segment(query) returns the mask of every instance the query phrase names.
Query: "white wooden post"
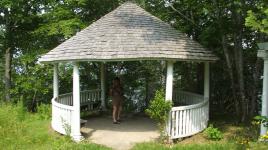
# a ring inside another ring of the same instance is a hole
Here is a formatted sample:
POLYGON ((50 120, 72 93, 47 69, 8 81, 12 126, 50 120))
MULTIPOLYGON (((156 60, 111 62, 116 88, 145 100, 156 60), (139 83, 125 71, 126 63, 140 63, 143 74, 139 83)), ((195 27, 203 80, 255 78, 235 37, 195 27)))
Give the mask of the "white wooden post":
MULTIPOLYGON (((166 81, 166 85, 165 100, 168 101, 172 101, 173 87, 173 66, 174 62, 172 61, 168 61, 167 64, 167 68, 166 81)), ((166 132, 168 136, 172 136, 170 135, 171 121, 171 114, 169 114, 166 127, 166 132)), ((171 140, 170 137, 169 140, 171 140)))
POLYGON ((101 76, 101 105, 103 111, 104 109, 104 111, 108 109, 106 109, 105 100, 105 71, 106 73, 105 68, 106 68, 104 63, 101 63, 101 74, 100 72, 101 76))
MULTIPOLYGON (((53 99, 58 98, 59 94, 59 89, 58 82, 59 84, 58 79, 58 64, 56 63, 54 64, 53 79, 53 99)), ((52 112, 52 116, 51 123, 52 127, 53 127, 57 126, 55 124, 55 120, 54 116, 56 112, 57 114, 56 109, 55 111, 53 106, 52 105, 52 110, 51 114, 52 112)), ((53 103, 52 101, 51 103, 53 103)))
MULTIPOLYGON (((264 64, 263 79, 263 89, 262 93, 263 91, 262 96, 262 107, 261 114, 262 116, 266 116, 267 118, 268 114, 268 92, 267 94, 268 86, 268 58, 265 58, 264 60, 264 64)), ((261 130, 260 135, 265 135, 267 131, 267 127, 264 127, 262 124, 261 126, 261 130)))
MULTIPOLYGON (((258 51, 258 57, 260 57, 264 59, 264 64, 263 79, 263 83, 262 100, 262 106, 261 115, 264 116, 268 117, 268 92, 267 94, 268 86, 268 42, 264 43, 259 43, 258 46, 261 49, 259 50, 258 51)), ((265 127, 262 125, 261 124, 260 135, 265 135, 267 131, 267 127, 265 127)))
POLYGON ((165 100, 170 101, 172 101, 173 87, 173 66, 174 62, 172 61, 168 61, 167 63, 167 67, 166 82, 166 87, 165 100))
POLYGON ((82 140, 84 138, 81 136, 80 129, 80 85, 79 68, 79 64, 75 62, 73 64, 73 113, 71 127, 71 135, 73 139, 73 140, 78 142, 82 140))
MULTIPOLYGON (((210 75, 209 66, 209 62, 205 62, 204 65, 204 96, 205 100, 209 100, 209 96, 210 90, 210 75)), ((204 122, 206 122, 205 125, 207 128, 207 124, 209 119, 209 101, 208 102, 208 107, 206 113, 205 111, 207 118, 208 119, 204 122)))
POLYGON ((209 62, 205 62, 204 65, 204 97, 209 99, 209 86, 210 82, 209 67, 209 62))
POLYGON ((57 98, 59 94, 58 78, 58 65, 56 62, 54 65, 53 80, 53 98, 57 98))

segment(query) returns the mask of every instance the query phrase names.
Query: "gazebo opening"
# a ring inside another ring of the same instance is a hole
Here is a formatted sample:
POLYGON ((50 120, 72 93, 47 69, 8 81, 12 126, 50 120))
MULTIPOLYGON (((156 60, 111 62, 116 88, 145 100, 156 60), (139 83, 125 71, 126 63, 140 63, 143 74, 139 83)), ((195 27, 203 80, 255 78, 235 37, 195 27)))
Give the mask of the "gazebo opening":
MULTIPOLYGON (((165 87, 166 83, 168 82, 168 71, 165 64, 162 66, 154 66, 153 70, 166 70, 167 74, 162 75, 154 82, 147 83, 144 75, 131 75, 131 70, 138 68, 139 64, 147 61, 142 61, 138 62, 123 62, 101 63, 91 63, 87 62, 81 63, 79 68, 80 74, 80 112, 82 129, 81 130, 87 138, 91 127, 97 130, 99 126, 92 124, 90 114, 93 112, 107 112, 98 119, 93 118, 93 122, 100 124, 105 124, 107 127, 112 126, 111 109, 111 99, 108 94, 109 88, 114 77, 118 77, 123 81, 124 96, 123 119, 133 123, 128 126, 134 126, 133 124, 139 123, 151 124, 151 128, 142 128, 143 132, 154 132, 154 135, 158 135, 156 129, 156 124, 147 117, 149 116, 145 116, 144 111, 147 107, 150 99, 152 99, 152 93, 160 87, 165 87), (144 82, 142 87, 130 87, 128 82, 144 82), (126 81, 126 76, 133 76, 131 81, 126 81), (130 119, 134 117, 135 123, 130 119), (152 91, 148 96, 148 90, 152 91), (92 70, 90 72, 86 70, 92 70)), ((174 75, 172 85, 174 89, 172 94, 173 108, 171 114, 171 119, 169 132, 170 132, 172 138, 178 138, 192 135, 202 130, 206 127, 208 119, 208 100, 203 96, 203 92, 199 90, 199 94, 189 91, 190 90, 185 91, 180 84, 190 82, 183 79, 187 74, 182 75, 177 69, 174 69, 174 75)), ((63 134, 67 134, 65 124, 71 124, 72 120, 71 115, 67 115, 72 113, 72 109, 67 107, 73 107, 73 93, 69 92, 65 93, 62 91, 53 103, 53 110, 56 110, 59 118, 55 115, 53 120, 58 120, 57 125, 58 131, 63 134), (68 106, 62 109, 57 110, 59 108, 58 104, 68 106)), ((65 73, 73 69, 67 64, 62 64, 60 68, 64 68, 65 73)), ((70 85, 59 85, 59 92, 61 87, 65 88, 70 87, 70 92, 73 84, 71 81, 70 85)), ((188 64, 186 63, 174 63, 175 68, 188 64)), ((153 63, 161 65, 162 61, 152 61, 153 63)), ((187 63, 190 65, 201 64, 199 63, 187 63)), ((118 129, 110 127, 109 130, 118 129)), ((55 82, 60 83, 60 78, 55 82)), ((98 129, 100 130, 105 127, 105 125, 98 129)), ((198 90, 198 86, 196 89, 191 89, 194 91, 198 90)), ((190 80, 197 80, 195 77, 190 80)), ((183 87, 187 89, 187 85, 183 87)), ((60 75, 62 73, 58 71, 60 75)))

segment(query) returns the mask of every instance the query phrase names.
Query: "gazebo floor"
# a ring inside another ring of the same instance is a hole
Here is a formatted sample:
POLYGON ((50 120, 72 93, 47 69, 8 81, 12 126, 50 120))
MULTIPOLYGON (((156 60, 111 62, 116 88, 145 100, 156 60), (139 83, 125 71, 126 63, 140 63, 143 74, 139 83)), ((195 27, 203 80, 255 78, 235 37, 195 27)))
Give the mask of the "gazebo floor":
POLYGON ((151 141, 155 140, 160 137, 159 136, 159 132, 158 134, 156 123, 150 119, 146 117, 137 116, 127 117, 123 117, 122 120, 121 124, 113 124, 112 121, 112 117, 110 116, 103 116, 99 117, 89 118, 84 126, 82 126, 81 131, 86 140, 109 147, 114 148, 112 149, 123 150, 130 149, 134 144, 138 143, 151 141))

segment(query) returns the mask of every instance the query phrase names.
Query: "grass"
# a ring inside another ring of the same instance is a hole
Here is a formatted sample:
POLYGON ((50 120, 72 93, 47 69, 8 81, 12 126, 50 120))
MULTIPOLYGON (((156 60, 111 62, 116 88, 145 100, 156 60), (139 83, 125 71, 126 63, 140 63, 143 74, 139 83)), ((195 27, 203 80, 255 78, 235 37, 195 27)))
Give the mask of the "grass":
POLYGON ((196 144, 190 143, 186 144, 178 143, 171 145, 165 145, 153 142, 149 143, 140 143, 135 145, 132 149, 133 150, 267 150, 268 148, 268 144, 256 142, 253 142, 247 145, 238 144, 234 142, 217 142, 213 141, 215 142, 206 142, 202 144, 196 144))
MULTIPOLYGON (((109 148, 86 141, 87 142, 75 143, 68 137, 59 135, 50 128, 50 114, 51 116, 50 106, 42 105, 38 113, 34 114, 28 113, 23 109, 22 104, 15 105, 7 104, 0 104, 0 149, 12 150, 14 149, 25 150, 23 149, 32 150, 39 149, 37 150, 58 149, 69 150, 73 149, 77 150, 81 149, 98 150, 109 150, 109 148)), ((202 132, 201 133, 181 141, 176 141, 175 144, 169 145, 164 145, 157 142, 153 142, 136 144, 131 150, 243 150, 247 149, 252 150, 268 150, 268 144, 256 141, 256 130, 248 126, 236 125, 218 120, 212 123, 223 132, 224 138, 219 141, 213 141, 206 139, 202 132), (242 144, 240 143, 246 140, 246 142, 242 144)))
POLYGON ((164 145, 155 143, 143 143, 139 144, 136 144, 133 148, 133 150, 153 150, 157 149, 158 150, 231 150, 242 149, 238 145, 229 143, 227 144, 218 143, 210 144, 189 144, 185 145, 177 144, 169 146, 164 145))
POLYGON ((0 147, 7 150, 11 149, 32 150, 62 149, 66 150, 71 149, 78 149, 76 150, 83 149, 106 150, 111 149, 99 145, 87 142, 82 142, 78 144, 74 142, 68 137, 59 135, 50 129, 50 119, 42 119, 44 114, 31 114, 24 111, 22 105, 20 104, 14 106, 10 104, 1 104, 0 109, 0 147))
POLYGON ((211 123, 215 125, 223 134, 223 139, 219 141, 214 141, 207 139, 204 132, 195 135, 184 139, 175 141, 175 143, 171 145, 167 145, 156 143, 156 142, 136 144, 133 148, 133 150, 156 150, 154 149, 161 150, 268 150, 268 143, 260 142, 256 139, 258 139, 259 128, 255 126, 242 124, 238 124, 233 120, 228 120, 229 116, 221 116, 213 119, 211 123))

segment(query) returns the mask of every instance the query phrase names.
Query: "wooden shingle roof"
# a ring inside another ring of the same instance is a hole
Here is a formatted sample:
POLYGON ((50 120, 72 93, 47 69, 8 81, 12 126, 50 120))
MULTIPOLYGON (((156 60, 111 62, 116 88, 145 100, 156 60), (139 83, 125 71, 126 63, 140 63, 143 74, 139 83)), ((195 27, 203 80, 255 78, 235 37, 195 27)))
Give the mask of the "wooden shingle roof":
POLYGON ((187 60, 210 61, 218 60, 217 58, 212 52, 205 49, 198 43, 188 37, 184 34, 147 12, 142 8, 131 2, 126 2, 114 10, 93 23, 89 26, 44 55, 38 60, 41 62, 77 61, 116 61, 139 60, 149 60, 153 59, 160 60, 187 60))

